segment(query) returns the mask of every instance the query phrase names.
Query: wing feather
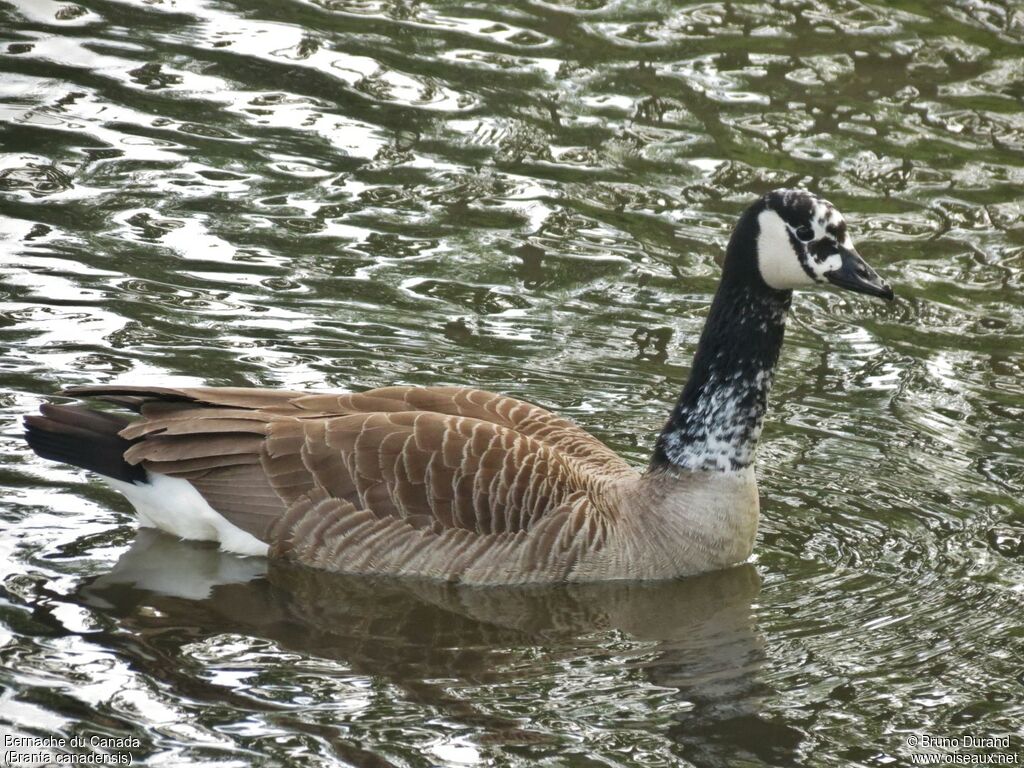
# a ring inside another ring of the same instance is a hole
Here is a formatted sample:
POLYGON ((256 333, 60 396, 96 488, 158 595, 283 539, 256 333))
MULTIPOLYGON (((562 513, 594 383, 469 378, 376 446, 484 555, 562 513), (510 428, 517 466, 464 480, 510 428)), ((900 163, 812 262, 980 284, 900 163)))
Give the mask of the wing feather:
POLYGON ((632 473, 632 469, 616 454, 594 437, 572 422, 535 405, 510 397, 471 388, 457 387, 416 387, 394 386, 353 394, 319 394, 300 397, 293 402, 296 407, 322 413, 355 413, 417 411, 462 416, 503 426, 547 444, 571 456, 595 471, 624 475, 632 473))
POLYGON ((142 414, 119 434, 134 441, 124 458, 155 472, 187 477, 213 507, 239 527, 272 544, 273 551, 337 570, 408 570, 445 577, 472 572, 483 581, 500 571, 567 573, 588 548, 599 545, 613 511, 602 506, 602 488, 632 470, 600 442, 566 420, 522 401, 473 389, 389 387, 360 394, 321 395, 229 388, 79 387, 67 392, 128 404, 142 414))

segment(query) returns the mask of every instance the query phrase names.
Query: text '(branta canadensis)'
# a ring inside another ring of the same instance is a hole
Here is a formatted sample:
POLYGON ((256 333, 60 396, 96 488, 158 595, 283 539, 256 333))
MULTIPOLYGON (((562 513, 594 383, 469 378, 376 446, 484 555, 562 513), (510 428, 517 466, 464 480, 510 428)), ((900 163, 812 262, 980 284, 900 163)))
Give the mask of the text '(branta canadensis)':
POLYGON ((224 549, 242 554, 281 557, 333 571, 426 577, 478 584, 668 578, 721 568, 745 560, 753 550, 759 511, 753 464, 793 290, 827 284, 892 300, 893 292, 856 252, 842 216, 830 203, 802 190, 776 190, 762 197, 742 213, 728 244, 722 276, 695 355, 690 377, 653 447, 649 467, 638 471, 577 425, 524 401, 471 388, 388 387, 357 394, 308 393, 265 389, 92 386, 68 388, 63 394, 97 399, 135 411, 135 418, 73 406, 43 405, 40 414, 26 417, 28 443, 40 456, 96 471, 133 503, 142 523, 184 538, 218 541, 224 549))

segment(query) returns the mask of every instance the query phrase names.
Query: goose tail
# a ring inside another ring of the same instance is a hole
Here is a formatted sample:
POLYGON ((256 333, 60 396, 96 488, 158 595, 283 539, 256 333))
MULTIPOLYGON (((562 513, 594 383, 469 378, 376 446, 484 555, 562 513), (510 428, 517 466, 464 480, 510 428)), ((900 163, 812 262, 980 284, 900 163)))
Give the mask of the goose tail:
POLYGON ((68 464, 92 471, 109 478, 131 483, 145 483, 149 479, 143 466, 129 464, 124 458, 124 453, 133 443, 118 434, 129 422, 128 418, 76 406, 42 404, 39 414, 25 416, 25 439, 34 452, 43 458, 68 464))

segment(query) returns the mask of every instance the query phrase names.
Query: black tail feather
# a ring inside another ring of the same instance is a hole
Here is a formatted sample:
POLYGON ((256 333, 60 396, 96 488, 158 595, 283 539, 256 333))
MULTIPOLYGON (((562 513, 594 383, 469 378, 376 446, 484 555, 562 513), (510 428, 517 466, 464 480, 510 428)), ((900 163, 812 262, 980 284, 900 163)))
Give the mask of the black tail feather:
POLYGON ((146 471, 140 466, 129 464, 124 458, 124 453, 133 443, 117 434, 130 422, 126 418, 81 407, 44 404, 39 415, 25 416, 26 440, 33 451, 44 458, 77 466, 111 478, 129 482, 146 482, 146 471))

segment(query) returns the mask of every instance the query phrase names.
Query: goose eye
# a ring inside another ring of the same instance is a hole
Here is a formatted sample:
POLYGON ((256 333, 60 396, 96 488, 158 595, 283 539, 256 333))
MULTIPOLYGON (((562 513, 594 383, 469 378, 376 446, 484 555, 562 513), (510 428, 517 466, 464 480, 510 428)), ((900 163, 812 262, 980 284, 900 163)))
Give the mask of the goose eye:
POLYGON ((801 241, 806 242, 811 241, 814 237, 814 231, 809 225, 803 225, 796 229, 795 234, 801 241))

